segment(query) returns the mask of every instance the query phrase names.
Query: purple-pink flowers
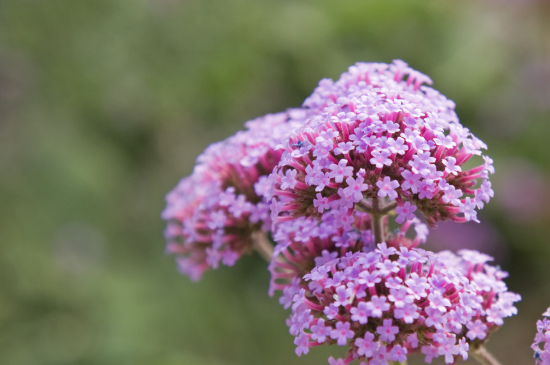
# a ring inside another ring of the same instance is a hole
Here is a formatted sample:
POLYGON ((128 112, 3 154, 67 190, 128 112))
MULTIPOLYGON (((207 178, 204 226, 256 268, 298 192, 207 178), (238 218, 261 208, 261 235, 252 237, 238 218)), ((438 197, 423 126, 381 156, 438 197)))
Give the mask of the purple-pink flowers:
POLYGON ((267 232, 271 225, 269 208, 262 198, 266 184, 266 176, 279 161, 282 152, 275 147, 298 123, 290 118, 287 112, 265 116, 246 123, 247 130, 240 132, 224 141, 211 145, 197 159, 197 163, 191 176, 183 179, 166 197, 167 205, 161 217, 168 221, 165 235, 167 242, 167 251, 177 255, 180 270, 194 280, 198 280, 204 271, 210 268, 217 268, 220 263, 231 267, 241 255, 252 250, 254 233, 267 232))
MULTIPOLYGON (((401 207, 407 203, 422 213, 430 224, 447 219, 458 221, 477 221, 477 211, 494 195, 488 177, 494 170, 491 159, 485 155, 479 166, 463 171, 462 166, 474 156, 481 156, 486 145, 460 124, 454 110, 454 103, 433 89, 422 84, 432 82, 428 77, 410 68, 400 60, 391 64, 359 63, 352 67, 335 82, 323 80, 303 105, 316 111, 284 143, 285 151, 280 162, 270 177, 272 188, 265 194, 268 200, 273 201, 271 209, 278 222, 303 216, 319 217, 323 212, 314 203, 325 197, 333 209, 376 210, 381 198, 401 207), (362 204, 362 200, 370 200, 372 205, 362 204)), ((413 213, 410 207, 405 215, 413 213)), ((401 215, 397 220, 404 221, 401 215)))
POLYGON ((550 320, 547 318, 550 317, 550 306, 544 314, 543 312, 543 316, 548 317, 541 320, 538 320, 536 324, 537 331, 532 348, 535 353, 534 357, 537 365, 550 365, 550 320))
POLYGON ((454 363, 457 357, 467 358, 469 346, 480 346, 490 333, 502 325, 502 319, 518 312, 512 304, 520 299, 519 295, 509 292, 502 280, 507 274, 485 263, 492 258, 474 251, 461 251, 458 256, 446 251, 436 254, 424 250, 403 248, 397 250, 380 243, 378 248, 371 252, 350 253, 315 267, 300 280, 296 280, 284 291, 287 298, 292 295, 292 313, 288 321, 291 334, 297 337, 297 353, 306 354, 311 348, 325 343, 348 347, 347 357, 341 361, 345 365, 356 359, 369 364, 383 364, 389 361, 403 361, 407 354, 422 353, 429 364, 434 357, 444 357, 446 363, 454 363))
MULTIPOLYGON (((392 362, 404 362, 410 354, 421 354, 427 364, 440 356, 448 365, 471 354, 484 358, 483 346, 491 333, 501 326, 504 318, 517 314, 514 304, 522 298, 508 290, 503 280, 508 274, 486 263, 493 258, 476 251, 462 250, 455 254, 446 251, 435 253, 417 248, 426 238, 431 227, 441 220, 478 221, 477 213, 494 195, 488 178, 494 171, 492 160, 480 152, 487 147, 458 122, 453 102, 425 84, 431 84, 431 79, 398 60, 391 64, 359 63, 353 66, 336 81, 322 80, 302 108, 265 116, 246 123, 247 130, 209 147, 198 159, 192 175, 183 179, 168 196, 163 218, 168 221, 166 231, 167 251, 177 255, 180 270, 196 281, 206 269, 225 265, 232 266, 241 255, 255 249, 267 256, 271 275, 269 294, 281 291, 280 304, 292 310, 287 322, 298 356, 308 354, 311 347, 334 344, 348 350, 344 358, 328 358, 330 365, 346 365, 354 361, 364 365, 383 365, 392 362), (465 163, 476 157, 480 165, 467 169, 465 163), (277 244, 273 249, 268 242, 268 236, 277 244)), ((547 346, 548 320, 540 321, 534 347, 538 363, 549 364, 547 346)))
MULTIPOLYGON (((324 215, 321 221, 302 217, 295 220, 278 224, 272 238, 277 242, 269 268, 271 275, 270 296, 277 290, 284 292, 280 302, 288 308, 294 294, 290 284, 301 279, 305 274, 310 273, 313 268, 340 257, 356 252, 372 252, 375 248, 371 218, 367 213, 355 212, 349 217, 353 230, 347 232, 339 221, 339 211, 333 211, 329 214, 324 215)), ((387 238, 387 244, 391 247, 415 247, 426 240, 427 227, 417 219, 407 221, 399 231, 389 232, 386 219, 383 226, 384 234, 387 238)))

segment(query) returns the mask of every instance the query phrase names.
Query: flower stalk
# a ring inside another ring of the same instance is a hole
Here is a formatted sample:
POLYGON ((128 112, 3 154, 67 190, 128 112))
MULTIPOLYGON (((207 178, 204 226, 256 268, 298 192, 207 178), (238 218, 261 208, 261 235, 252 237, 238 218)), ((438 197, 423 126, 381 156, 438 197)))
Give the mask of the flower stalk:
POLYGON ((480 364, 485 365, 501 365, 501 363, 483 346, 478 346, 480 347, 474 349, 471 352, 473 356, 480 364))
POLYGON ((372 199, 372 207, 373 205, 372 213, 370 213, 372 220, 372 225, 375 244, 383 243, 385 240, 382 222, 383 214, 379 212, 379 199, 376 197, 372 199))
POLYGON ((268 262, 270 262, 273 255, 273 246, 269 240, 267 233, 262 231, 259 231, 252 234, 252 238, 254 241, 253 246, 254 250, 268 262))
POLYGON ((379 197, 374 197, 370 206, 364 199, 358 203, 359 210, 369 213, 371 217, 372 221, 372 228, 374 237, 375 245, 386 241, 386 237, 384 236, 383 225, 383 217, 398 206, 396 201, 392 201, 382 206, 379 197))

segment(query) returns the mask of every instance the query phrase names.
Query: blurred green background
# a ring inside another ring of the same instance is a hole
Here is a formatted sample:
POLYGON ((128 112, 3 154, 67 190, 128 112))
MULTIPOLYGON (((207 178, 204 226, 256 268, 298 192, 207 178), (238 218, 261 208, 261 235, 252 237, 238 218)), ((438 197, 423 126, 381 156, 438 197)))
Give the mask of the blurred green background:
MULTIPOLYGON (((327 354, 342 355, 342 348, 314 348, 308 356, 297 358, 285 324, 286 313, 274 298, 267 297, 268 274, 265 263, 256 255, 244 258, 233 268, 208 272, 200 283, 192 283, 176 271, 174 260, 164 254, 163 223, 160 218, 165 194, 184 176, 190 173, 196 157, 208 144, 233 134, 250 118, 300 105, 322 77, 337 77, 356 61, 388 62, 399 57, 434 79, 434 87, 456 102, 462 123, 488 144, 497 172, 492 179, 497 197, 481 212, 481 224, 443 225, 432 233, 432 247, 474 247, 496 256, 498 264, 510 273, 509 288, 523 296, 519 315, 508 320, 487 345, 505 364, 533 364, 530 345, 535 333, 535 321, 550 303, 550 183, 550 20, 550 3, 545 0, 481 0, 451 1, 432 0, 310 1, 224 0, 0 0, 0 277, 0 365, 52 364, 155 365, 326 364, 327 354)), ((421 356, 411 364, 423 363, 421 356)))

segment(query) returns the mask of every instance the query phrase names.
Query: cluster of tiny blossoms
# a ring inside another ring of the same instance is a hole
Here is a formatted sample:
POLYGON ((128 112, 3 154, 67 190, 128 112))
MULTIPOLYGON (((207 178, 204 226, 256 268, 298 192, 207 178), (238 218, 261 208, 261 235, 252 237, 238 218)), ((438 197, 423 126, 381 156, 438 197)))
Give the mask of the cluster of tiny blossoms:
POLYGON ((345 255, 349 252, 371 252, 374 248, 374 242, 371 229, 371 220, 368 214, 360 212, 355 212, 350 223, 354 229, 350 231, 344 231, 343 227, 337 227, 333 222, 334 216, 327 213, 320 222, 311 218, 301 217, 295 220, 278 224, 272 238, 277 242, 269 268, 271 279, 269 293, 271 297, 276 290, 283 291, 283 295, 280 299, 281 304, 288 308, 295 293, 289 284, 293 281, 300 280, 315 267, 345 255))
POLYGON ((494 195, 487 175, 494 172, 491 158, 484 156, 482 165, 463 171, 463 165, 475 155, 480 155, 486 145, 460 124, 454 110, 454 103, 435 90, 421 83, 432 83, 428 77, 410 68, 401 60, 392 64, 358 63, 341 76, 337 82, 322 80, 312 96, 306 100, 303 107, 318 111, 310 115, 303 125, 292 133, 284 143, 285 151, 277 167, 270 176, 271 189, 266 192, 266 199, 271 202, 272 215, 280 222, 303 216, 318 217, 328 210, 339 210, 338 220, 343 224, 353 208, 366 211, 379 209, 379 200, 388 200, 397 205, 397 221, 402 222, 413 217, 416 210, 422 212, 430 224, 447 219, 458 221, 477 221, 477 211, 494 195), (369 199, 373 202, 371 206, 363 199, 369 199))
MULTIPOLYGON (((301 281, 303 276, 308 273, 315 267, 337 258, 346 256, 350 252, 372 252, 375 248, 374 239, 371 228, 371 217, 366 213, 355 211, 350 217, 353 230, 348 231, 336 224, 335 212, 324 214, 321 221, 310 218, 301 217, 288 222, 278 223, 273 238, 277 242, 269 268, 271 273, 270 296, 277 290, 284 291, 280 301, 287 309, 295 293, 291 285, 292 281, 301 281)), ((391 247, 415 247, 425 242, 428 232, 428 228, 416 218, 405 222, 398 230, 390 233, 387 223, 387 216, 383 221, 383 234, 386 238, 387 245, 391 247), (413 226, 415 234, 413 238, 408 237, 407 232, 413 226)))
POLYGON ((370 365, 386 364, 390 361, 405 362, 408 354, 419 352, 424 353, 427 364, 434 358, 444 356, 446 363, 454 363, 459 356, 467 359, 469 347, 477 347, 487 339, 488 335, 503 323, 503 318, 518 313, 513 303, 520 299, 519 295, 509 292, 502 279, 507 274, 485 263, 492 258, 476 251, 462 250, 458 256, 446 251, 436 254, 419 249, 395 248, 380 244, 377 249, 368 253, 358 252, 320 264, 303 277, 304 281, 293 281, 292 313, 288 321, 291 334, 295 336, 296 351, 298 355, 307 354, 310 347, 327 343, 348 347, 346 359, 329 359, 331 363, 346 365, 355 359, 370 365))
POLYGON ((244 253, 251 251, 253 244, 253 236, 256 232, 269 230, 271 225, 269 208, 262 198, 266 183, 266 177, 279 162, 282 151, 275 148, 280 142, 299 122, 289 116, 289 113, 270 114, 245 123, 246 129, 225 140, 211 145, 198 157, 196 165, 191 176, 184 178, 166 197, 167 205, 161 216, 168 222, 165 232, 168 253, 178 254, 178 265, 181 271, 195 280, 199 279, 203 272, 209 268, 217 268, 220 263, 230 266, 244 253))
MULTIPOLYGON (((536 324, 537 328, 537 332, 532 348, 535 352, 535 357, 537 365, 550 365, 550 321, 547 317, 542 320, 538 320, 536 324)), ((550 306, 544 314, 543 312, 543 316, 550 317, 550 306)))

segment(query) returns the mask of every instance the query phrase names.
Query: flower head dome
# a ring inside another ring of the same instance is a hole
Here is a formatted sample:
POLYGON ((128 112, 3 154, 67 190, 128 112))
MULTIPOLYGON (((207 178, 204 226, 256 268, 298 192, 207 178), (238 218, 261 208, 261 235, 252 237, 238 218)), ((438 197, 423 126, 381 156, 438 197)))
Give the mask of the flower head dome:
POLYGON ((494 195, 487 175, 494 172, 491 159, 485 155, 483 164, 468 170, 462 168, 474 156, 481 156, 486 145, 460 124, 454 110, 454 103, 435 90, 422 84, 432 82, 428 77, 410 68, 403 61, 394 61, 393 64, 359 63, 353 66, 336 81, 322 80, 312 96, 305 101, 304 106, 316 112, 310 114, 306 122, 287 139, 281 161, 270 176, 271 189, 266 193, 274 217, 281 221, 307 216, 318 217, 334 206, 369 211, 382 209, 384 199, 390 202, 386 207, 396 208, 398 222, 413 218, 415 211, 422 212, 430 224, 447 219, 458 221, 477 221, 476 209, 481 208, 494 195))
POLYGON ((166 197, 167 205, 161 216, 168 222, 165 234, 167 241, 167 251, 177 255, 180 270, 197 281, 203 272, 209 268, 217 268, 220 263, 230 266, 243 254, 252 250, 254 233, 261 231, 268 231, 271 224, 268 205, 262 199, 266 184, 266 176, 278 164, 282 151, 275 148, 281 141, 299 122, 290 116, 293 112, 270 114, 245 123, 246 129, 225 140, 211 145, 198 158, 192 175, 182 180, 166 197))
POLYGON ((461 251, 458 256, 446 251, 436 254, 427 251, 402 247, 398 250, 380 244, 376 250, 368 253, 360 252, 326 262, 316 267, 300 281, 293 281, 292 314, 287 322, 290 328, 290 333, 295 336, 296 351, 298 355, 307 354, 310 347, 326 344, 334 344, 347 347, 347 357, 330 362, 345 365, 356 359, 370 365, 386 364, 390 361, 405 361, 408 354, 420 352, 426 356, 426 362, 430 363, 433 358, 443 356, 446 363, 453 363, 458 356, 467 357, 469 347, 477 347, 485 341, 490 333, 503 324, 503 318, 518 313, 513 303, 520 299, 519 295, 509 292, 502 280, 507 274, 486 263, 491 257, 474 251, 461 251))

